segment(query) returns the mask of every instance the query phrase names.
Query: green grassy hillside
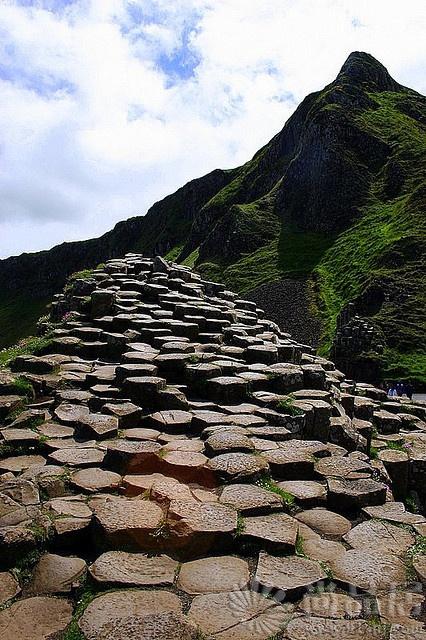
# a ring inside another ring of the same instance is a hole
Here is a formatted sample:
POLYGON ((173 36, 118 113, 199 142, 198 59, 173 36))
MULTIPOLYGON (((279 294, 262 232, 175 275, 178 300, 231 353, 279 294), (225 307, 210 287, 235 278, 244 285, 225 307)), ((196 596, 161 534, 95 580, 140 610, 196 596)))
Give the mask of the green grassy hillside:
POLYGON ((362 125, 389 145, 392 150, 391 156, 371 186, 369 201, 362 209, 360 219, 339 237, 320 262, 315 272, 318 277, 319 289, 324 325, 322 352, 328 353, 334 333, 338 314, 348 302, 361 299, 364 290, 375 287, 386 291, 386 299, 373 317, 374 323, 382 330, 386 343, 384 358, 384 373, 392 377, 413 377, 426 383, 426 163, 426 125, 412 118, 410 114, 424 114, 424 99, 409 93, 395 94, 384 92, 370 96, 376 105, 358 116, 362 125), (392 174, 396 169, 403 183, 398 197, 387 197, 394 186, 392 174))
POLYGON ((288 278, 308 279, 309 305, 322 320, 321 354, 330 354, 338 317, 349 303, 372 325, 383 350, 359 356, 380 359, 382 376, 408 378, 426 385, 426 97, 398 84, 378 61, 368 54, 355 52, 348 57, 336 79, 325 88, 306 97, 278 134, 242 166, 231 170, 217 170, 191 182, 153 206, 145 216, 124 221, 100 238, 82 243, 64 244, 49 251, 0 261, 0 345, 10 344, 33 329, 37 318, 52 293, 62 287, 70 273, 131 251, 163 255, 168 259, 194 267, 207 278, 225 282, 228 287, 246 295, 265 283, 288 278))

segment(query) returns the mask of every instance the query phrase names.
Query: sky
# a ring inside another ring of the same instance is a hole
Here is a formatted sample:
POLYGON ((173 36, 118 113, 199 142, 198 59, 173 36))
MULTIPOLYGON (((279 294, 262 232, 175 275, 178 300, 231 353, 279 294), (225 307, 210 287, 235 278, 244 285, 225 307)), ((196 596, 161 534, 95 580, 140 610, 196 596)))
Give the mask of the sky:
POLYGON ((63 242, 99 236, 120 220, 143 214, 155 202, 189 181, 215 168, 230 168, 244 163, 279 130, 305 96, 331 82, 352 50, 367 51, 379 59, 399 82, 426 94, 426 3, 422 0, 203 0, 0 0, 0 258, 48 248, 63 242))

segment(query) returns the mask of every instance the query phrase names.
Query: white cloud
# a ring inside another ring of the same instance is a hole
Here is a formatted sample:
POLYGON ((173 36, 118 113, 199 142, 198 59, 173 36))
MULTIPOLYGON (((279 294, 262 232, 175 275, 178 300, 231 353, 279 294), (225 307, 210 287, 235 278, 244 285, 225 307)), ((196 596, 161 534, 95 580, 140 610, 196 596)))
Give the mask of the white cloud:
POLYGON ((231 167, 243 162, 280 129, 302 97, 331 81, 351 50, 366 50, 382 61, 397 80, 424 93, 425 15, 423 0, 412 0, 406 6, 394 0, 164 0, 8 0, 0 5, 0 194, 0 257, 25 251, 47 248, 61 241, 97 236, 128 216, 142 214, 154 202, 192 178, 218 167, 231 167))

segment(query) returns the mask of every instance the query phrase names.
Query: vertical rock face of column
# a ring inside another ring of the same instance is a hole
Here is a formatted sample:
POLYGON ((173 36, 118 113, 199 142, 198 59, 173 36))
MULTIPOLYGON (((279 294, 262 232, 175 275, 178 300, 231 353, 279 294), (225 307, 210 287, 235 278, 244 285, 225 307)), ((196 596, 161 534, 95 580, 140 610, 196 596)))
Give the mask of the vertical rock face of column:
POLYGON ((0 637, 10 640, 29 637, 44 640, 67 629, 73 635, 78 628, 85 640, 148 638, 195 639, 201 636, 224 638, 304 638, 315 629, 322 637, 367 638, 385 638, 381 629, 368 624, 367 604, 377 595, 382 626, 390 624, 394 637, 423 633, 414 607, 423 601, 421 585, 414 595, 405 563, 409 557, 420 586, 425 577, 422 537, 426 529, 425 517, 407 510, 403 502, 424 506, 425 406, 403 398, 390 402, 380 389, 347 380, 332 362, 319 357, 269 321, 255 304, 175 263, 128 253, 79 278, 53 301, 41 352, 16 357, 0 377, 0 605, 0 637), (90 576, 90 598, 84 594, 87 572, 90 576), (398 598, 398 608, 391 608, 392 597, 398 598))

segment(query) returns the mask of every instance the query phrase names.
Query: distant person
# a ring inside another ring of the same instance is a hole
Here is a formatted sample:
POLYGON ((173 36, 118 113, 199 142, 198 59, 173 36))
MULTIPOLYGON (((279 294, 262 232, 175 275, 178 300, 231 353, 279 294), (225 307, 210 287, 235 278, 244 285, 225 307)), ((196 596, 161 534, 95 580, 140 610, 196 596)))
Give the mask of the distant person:
POLYGON ((409 400, 412 400, 412 398, 414 390, 412 385, 408 382, 405 386, 405 393, 409 400))
POLYGON ((391 384, 388 390, 388 394, 386 394, 390 397, 395 397, 397 394, 397 389, 396 391, 395 385, 391 384))
POLYGON ((402 397, 404 390, 404 385, 401 383, 403 382, 398 382, 396 386, 396 392, 398 397, 402 397))

